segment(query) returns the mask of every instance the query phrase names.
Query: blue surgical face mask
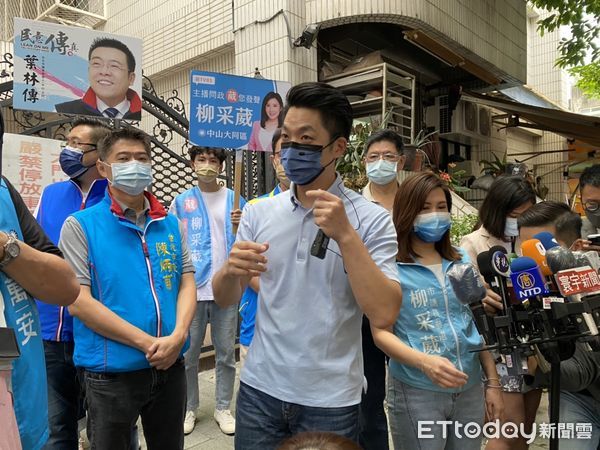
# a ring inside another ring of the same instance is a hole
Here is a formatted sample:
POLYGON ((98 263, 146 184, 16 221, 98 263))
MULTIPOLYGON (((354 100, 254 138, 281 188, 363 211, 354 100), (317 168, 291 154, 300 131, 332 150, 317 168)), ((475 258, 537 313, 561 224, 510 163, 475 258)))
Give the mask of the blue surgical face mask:
POLYGON ((284 168, 286 175, 291 182, 298 185, 305 185, 309 184, 319 177, 326 167, 335 161, 335 158, 325 166, 321 166, 321 152, 335 141, 337 137, 325 146, 316 145, 302 144, 291 141, 282 143, 281 148, 281 162, 284 168))
POLYGON ((414 222, 413 229, 418 238, 425 242, 432 243, 440 241, 451 226, 451 216, 449 212, 432 212, 418 215, 414 222))
POLYGON ((112 180, 109 180, 112 186, 131 195, 139 195, 153 182, 152 171, 152 167, 150 163, 144 163, 137 161, 130 161, 132 162, 118 163, 114 163, 110 164, 112 172, 112 180))
POLYGON ((370 181, 376 184, 381 185, 385 185, 391 182, 396 179, 397 175, 397 162, 393 162, 387 161, 383 159, 380 159, 375 162, 367 163, 366 170, 366 174, 370 181))
POLYGON ((83 157, 86 152, 76 148, 68 146, 65 146, 61 151, 59 157, 59 161, 62 171, 70 178, 74 179, 82 175, 90 168, 83 165, 83 157))
POLYGON ((504 234, 507 237, 516 237, 519 235, 519 231, 517 218, 506 217, 505 227, 504 234))

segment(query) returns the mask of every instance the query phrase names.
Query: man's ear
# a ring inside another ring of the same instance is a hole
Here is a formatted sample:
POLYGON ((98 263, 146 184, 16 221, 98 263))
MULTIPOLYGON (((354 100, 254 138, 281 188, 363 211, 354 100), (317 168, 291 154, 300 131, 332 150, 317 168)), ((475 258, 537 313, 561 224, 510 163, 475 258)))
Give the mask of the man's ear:
POLYGON ((345 152, 347 147, 348 141, 347 139, 343 137, 338 137, 333 144, 333 155, 337 158, 341 157, 343 156, 345 152))
POLYGON ((109 179, 109 171, 108 166, 99 159, 98 159, 95 164, 98 172, 101 177, 109 179))
POLYGON ((132 86, 135 80, 135 72, 130 72, 128 76, 129 86, 132 86))
POLYGON ((406 155, 401 155, 398 161, 397 165, 397 169, 398 173, 399 171, 404 169, 404 166, 406 162, 406 155))

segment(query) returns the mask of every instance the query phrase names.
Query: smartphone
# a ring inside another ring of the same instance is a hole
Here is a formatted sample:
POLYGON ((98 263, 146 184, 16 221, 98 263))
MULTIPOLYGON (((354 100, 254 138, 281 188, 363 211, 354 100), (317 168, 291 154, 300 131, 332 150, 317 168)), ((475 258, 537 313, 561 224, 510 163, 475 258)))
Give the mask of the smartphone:
POLYGON ((591 242, 593 245, 600 246, 600 234, 593 234, 587 236, 587 240, 591 242))

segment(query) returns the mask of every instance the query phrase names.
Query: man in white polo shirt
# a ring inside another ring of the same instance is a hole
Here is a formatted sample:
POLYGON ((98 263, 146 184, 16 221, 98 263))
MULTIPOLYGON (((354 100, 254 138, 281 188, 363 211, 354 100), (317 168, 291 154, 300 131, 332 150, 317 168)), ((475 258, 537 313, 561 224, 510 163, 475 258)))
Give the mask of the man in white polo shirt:
POLYGON ((235 449, 274 449, 287 437, 303 431, 329 431, 358 440, 358 411, 363 385, 363 367, 361 347, 361 323, 363 312, 374 326, 386 328, 395 322, 403 299, 396 267, 397 244, 395 231, 388 212, 345 187, 335 169, 335 161, 345 153, 352 123, 352 109, 343 93, 324 83, 304 83, 289 90, 282 134, 281 160, 291 184, 290 190, 249 207, 242 218, 234 246, 226 263, 213 279, 214 300, 222 307, 238 302, 251 276, 259 275, 261 280, 255 334, 242 374, 236 410, 235 449), (331 239, 322 244, 322 253, 310 251, 320 229, 331 239))

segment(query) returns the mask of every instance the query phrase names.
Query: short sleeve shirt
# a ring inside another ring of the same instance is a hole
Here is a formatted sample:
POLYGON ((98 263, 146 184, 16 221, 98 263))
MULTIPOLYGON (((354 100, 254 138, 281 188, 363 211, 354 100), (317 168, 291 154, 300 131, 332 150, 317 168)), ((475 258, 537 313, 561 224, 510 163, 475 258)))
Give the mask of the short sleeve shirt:
MULTIPOLYGON (((351 289, 339 247, 333 239, 329 242, 325 258, 321 259, 311 256, 310 249, 318 231, 312 211, 303 207, 295 197, 293 184, 290 190, 257 203, 246 209, 238 229, 237 240, 269 243, 267 271, 262 273, 254 338, 241 377, 241 381, 280 400, 312 407, 339 407, 355 405, 360 402, 363 383, 363 369, 361 335, 362 313, 351 289)), ((389 213, 384 209, 343 186, 339 176, 328 191, 342 199, 350 222, 363 241, 373 260, 388 278, 398 282, 396 263, 397 247, 396 234, 389 213)))

